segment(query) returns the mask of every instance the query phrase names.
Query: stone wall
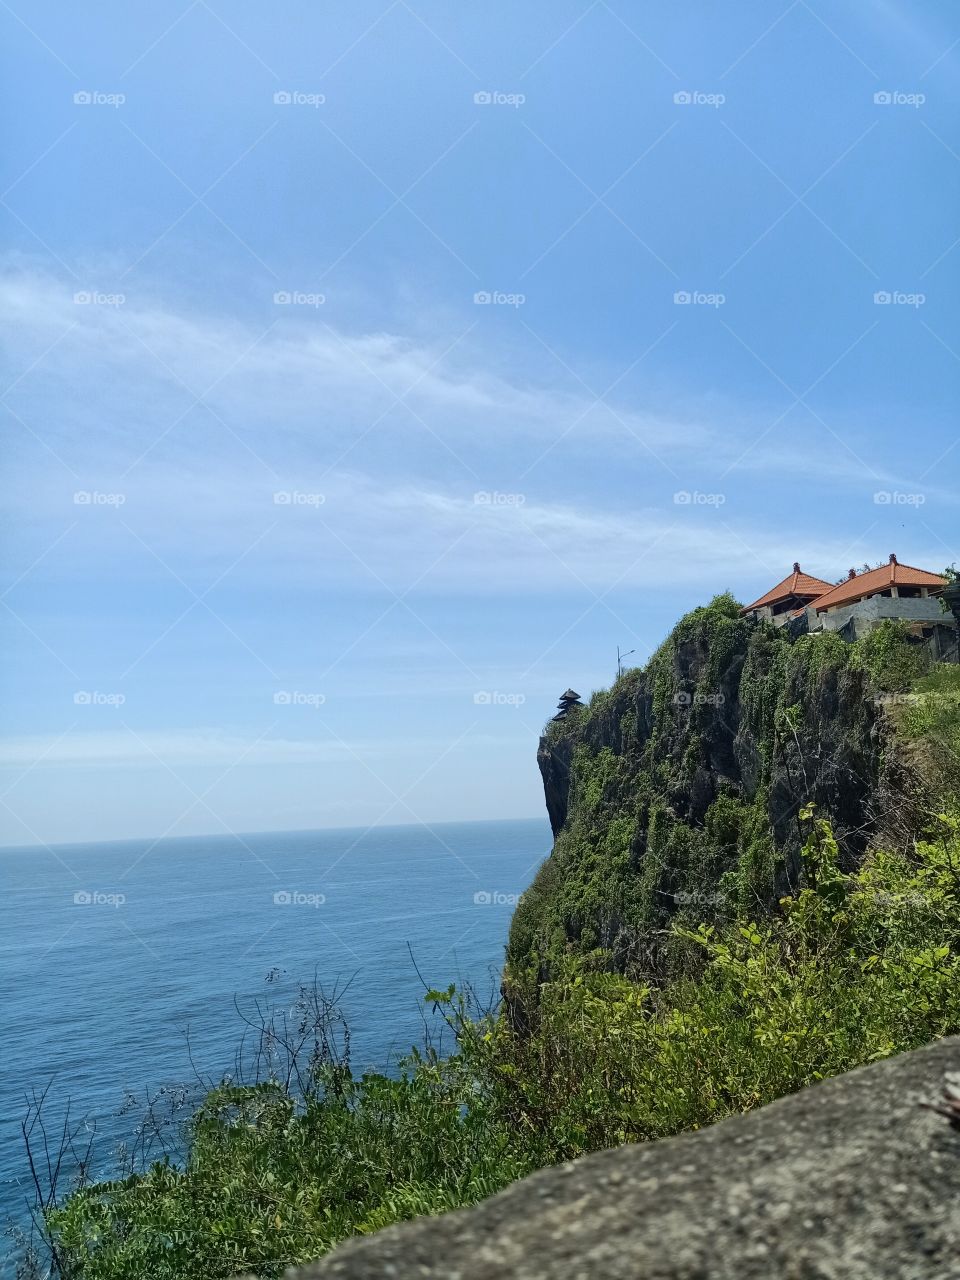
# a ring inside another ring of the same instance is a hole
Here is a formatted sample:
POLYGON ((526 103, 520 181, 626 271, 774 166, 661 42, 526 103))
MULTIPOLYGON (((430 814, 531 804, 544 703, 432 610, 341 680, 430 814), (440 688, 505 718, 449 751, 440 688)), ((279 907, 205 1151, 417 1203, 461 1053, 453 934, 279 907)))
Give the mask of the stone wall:
POLYGON ((910 622, 952 622, 951 616, 943 612, 938 598, 931 597, 918 599, 876 596, 817 616, 824 630, 839 631, 851 620, 855 618, 857 634, 863 634, 873 625, 885 619, 898 619, 910 622))

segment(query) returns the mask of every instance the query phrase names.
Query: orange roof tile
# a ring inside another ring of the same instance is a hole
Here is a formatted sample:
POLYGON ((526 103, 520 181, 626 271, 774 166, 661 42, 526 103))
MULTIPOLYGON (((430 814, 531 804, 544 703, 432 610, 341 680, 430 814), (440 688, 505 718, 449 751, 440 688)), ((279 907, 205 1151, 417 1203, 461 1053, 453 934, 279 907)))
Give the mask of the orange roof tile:
POLYGON ((893 554, 888 564, 850 577, 816 600, 815 605, 818 612, 837 606, 854 602, 867 595, 877 594, 894 586, 905 586, 942 588, 947 580, 941 575, 899 563, 893 554))
POLYGON ((833 584, 802 572, 798 563, 795 562, 791 574, 753 603, 743 608, 742 613, 746 613, 762 607, 780 602, 795 596, 816 599, 833 589, 833 584))

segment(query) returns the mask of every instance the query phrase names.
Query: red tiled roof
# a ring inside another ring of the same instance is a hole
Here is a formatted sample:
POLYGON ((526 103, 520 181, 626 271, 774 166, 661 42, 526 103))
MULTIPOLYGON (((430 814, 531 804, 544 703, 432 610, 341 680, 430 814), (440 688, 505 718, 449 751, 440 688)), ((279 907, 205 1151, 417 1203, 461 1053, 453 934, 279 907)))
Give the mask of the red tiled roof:
POLYGON ((815 599, 832 590, 833 584, 802 572, 796 562, 790 575, 750 605, 744 607, 743 613, 786 600, 793 596, 806 597, 815 599))
POLYGON ((946 579, 941 575, 899 563, 892 555, 889 563, 878 568, 861 573, 847 579, 816 600, 815 605, 818 612, 831 607, 851 603, 867 595, 876 594, 896 585, 939 589, 945 585, 946 579))

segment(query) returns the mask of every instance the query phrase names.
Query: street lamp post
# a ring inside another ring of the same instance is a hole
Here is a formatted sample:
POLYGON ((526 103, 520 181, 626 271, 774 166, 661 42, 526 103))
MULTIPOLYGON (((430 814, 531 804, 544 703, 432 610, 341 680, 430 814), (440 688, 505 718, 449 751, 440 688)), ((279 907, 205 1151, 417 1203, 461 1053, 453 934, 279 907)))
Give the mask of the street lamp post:
POLYGON ((632 650, 622 653, 618 644, 617 649, 617 679, 619 680, 623 673, 623 659, 628 656, 632 655, 636 650, 632 650))

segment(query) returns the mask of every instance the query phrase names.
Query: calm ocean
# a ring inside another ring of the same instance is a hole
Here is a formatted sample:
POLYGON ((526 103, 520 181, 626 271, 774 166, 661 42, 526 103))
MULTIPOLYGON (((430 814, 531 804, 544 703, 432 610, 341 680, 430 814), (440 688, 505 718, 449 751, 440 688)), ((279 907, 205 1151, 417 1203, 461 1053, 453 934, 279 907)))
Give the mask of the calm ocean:
POLYGON ((386 1068, 422 1036, 422 988, 407 947, 426 981, 439 987, 466 978, 485 994, 496 988, 515 897, 525 889, 551 846, 547 822, 534 820, 174 839, 0 850, 3 971, 7 980, 2 1004, 4 1068, 0 1082, 0 1186, 3 1223, 22 1216, 27 1183, 20 1127, 26 1089, 51 1082, 55 1108, 69 1098, 73 1113, 96 1119, 98 1168, 109 1170, 111 1151, 136 1123, 136 1113, 116 1115, 126 1093, 192 1079, 184 1033, 189 1029, 194 1059, 206 1074, 230 1071, 242 1031, 233 1000, 248 1010, 255 999, 291 1006, 300 981, 351 982, 343 1003, 351 1027, 353 1068, 386 1068))

